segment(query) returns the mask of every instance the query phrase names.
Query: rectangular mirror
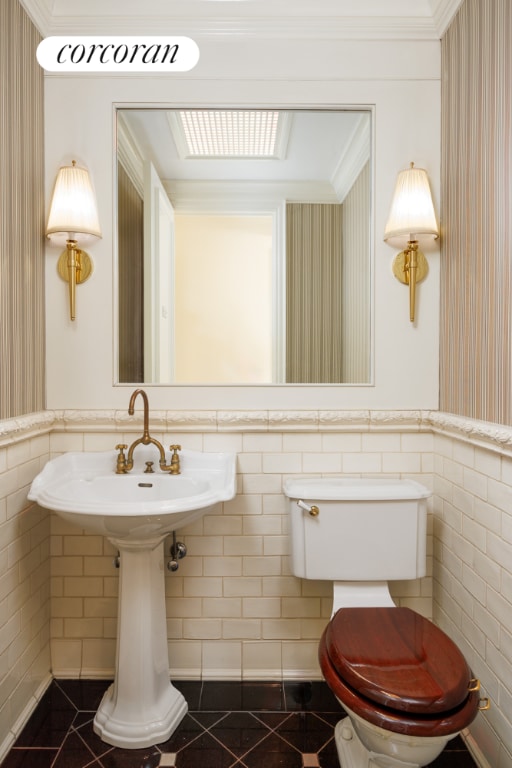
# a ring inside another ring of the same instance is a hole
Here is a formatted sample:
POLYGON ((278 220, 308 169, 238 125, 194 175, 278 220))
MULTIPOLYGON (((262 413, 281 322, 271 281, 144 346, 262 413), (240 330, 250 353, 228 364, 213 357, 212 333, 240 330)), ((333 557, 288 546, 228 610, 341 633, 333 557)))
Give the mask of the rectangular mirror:
POLYGON ((117 110, 117 212, 118 382, 168 384, 368 384, 371 378, 371 111, 344 109, 331 110, 122 108, 117 110))

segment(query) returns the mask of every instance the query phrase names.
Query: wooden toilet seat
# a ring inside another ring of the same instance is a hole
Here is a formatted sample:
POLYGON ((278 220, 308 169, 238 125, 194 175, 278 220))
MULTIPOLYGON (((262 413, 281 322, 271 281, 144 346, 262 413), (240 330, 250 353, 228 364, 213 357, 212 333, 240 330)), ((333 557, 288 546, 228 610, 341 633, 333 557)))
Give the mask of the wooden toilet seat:
POLYGON ((320 662, 326 681, 340 701, 368 721, 391 731, 425 736, 453 734, 468 725, 474 718, 478 710, 478 694, 470 689, 471 671, 459 649, 444 632, 422 616, 407 608, 380 607, 376 608, 344 608, 339 610, 331 620, 322 637, 319 650, 320 662))

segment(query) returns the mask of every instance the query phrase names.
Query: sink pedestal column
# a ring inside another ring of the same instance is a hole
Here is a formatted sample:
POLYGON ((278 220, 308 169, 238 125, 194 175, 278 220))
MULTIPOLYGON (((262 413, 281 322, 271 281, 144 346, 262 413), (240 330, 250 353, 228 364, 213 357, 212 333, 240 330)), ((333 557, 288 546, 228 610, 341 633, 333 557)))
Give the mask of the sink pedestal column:
POLYGON ((188 709, 186 701, 181 693, 170 683, 167 639, 163 545, 164 536, 142 542, 110 540, 120 553, 119 607, 115 681, 105 693, 94 720, 94 731, 108 744, 125 748, 144 748, 166 741, 178 726, 188 709))

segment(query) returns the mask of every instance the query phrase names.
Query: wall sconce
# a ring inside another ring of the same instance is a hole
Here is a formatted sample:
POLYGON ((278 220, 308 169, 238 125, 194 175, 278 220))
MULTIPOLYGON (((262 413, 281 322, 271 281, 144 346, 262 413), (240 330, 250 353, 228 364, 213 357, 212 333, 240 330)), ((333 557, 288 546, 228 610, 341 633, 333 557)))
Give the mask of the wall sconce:
POLYGON ((75 287, 89 278, 93 270, 92 260, 86 252, 77 247, 79 241, 85 243, 101 237, 95 198, 88 171, 76 166, 76 161, 72 161, 72 165, 59 168, 51 204, 46 235, 57 244, 66 244, 66 249, 60 256, 57 267, 60 277, 69 283, 70 320, 75 320, 75 287))
POLYGON ((396 278, 409 286, 410 321, 414 323, 416 284, 425 278, 428 272, 428 263, 423 253, 418 250, 418 240, 428 237, 438 238, 439 233, 427 174, 425 170, 417 168, 411 163, 410 168, 402 171, 398 175, 394 195, 388 220, 385 228, 384 241, 391 240, 398 244, 406 244, 405 248, 395 258, 393 264, 393 272, 396 278))

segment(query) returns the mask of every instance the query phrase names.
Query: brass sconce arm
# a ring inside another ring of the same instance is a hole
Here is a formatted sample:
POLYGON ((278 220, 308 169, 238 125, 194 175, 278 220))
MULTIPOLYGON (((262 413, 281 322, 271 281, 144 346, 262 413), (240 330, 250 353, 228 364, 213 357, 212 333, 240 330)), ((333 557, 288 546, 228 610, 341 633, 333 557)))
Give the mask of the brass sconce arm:
POLYGON ((84 282, 91 276, 93 269, 92 262, 88 254, 77 247, 77 241, 69 239, 66 243, 66 250, 60 256, 57 266, 57 270, 61 278, 69 283, 69 301, 70 319, 75 321, 76 313, 76 285, 84 282))
POLYGON ((409 286, 409 317, 411 322, 415 321, 416 301, 416 285, 424 279, 428 273, 428 263, 423 253, 418 250, 418 240, 409 240, 406 248, 395 257, 392 267, 394 276, 401 282, 409 286))

